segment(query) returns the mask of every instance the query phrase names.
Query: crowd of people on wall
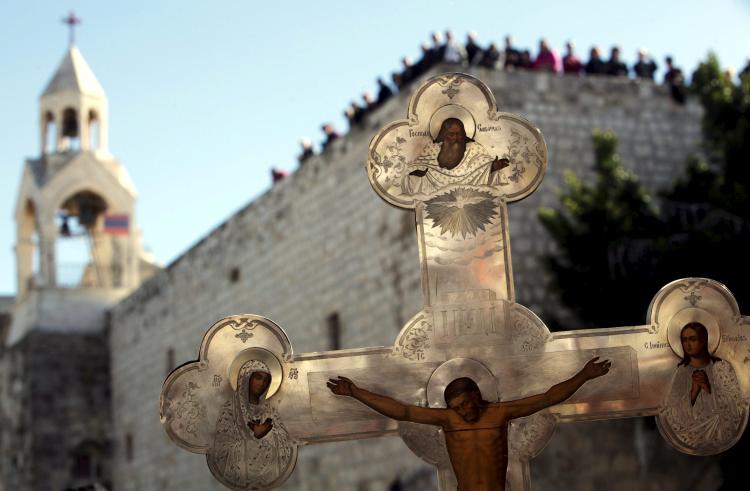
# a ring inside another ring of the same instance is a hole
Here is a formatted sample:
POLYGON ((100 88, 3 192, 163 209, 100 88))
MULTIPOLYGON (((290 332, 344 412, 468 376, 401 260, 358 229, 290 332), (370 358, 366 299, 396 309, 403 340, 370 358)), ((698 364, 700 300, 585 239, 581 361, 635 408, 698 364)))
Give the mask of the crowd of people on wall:
MULTIPOLYGON (((414 61, 408 56, 402 58, 400 69, 392 73, 389 82, 382 77, 376 79, 377 92, 374 97, 368 92, 363 93, 360 101, 353 100, 344 112, 350 129, 362 124, 368 114, 382 105, 395 94, 404 90, 412 83, 437 64, 471 67, 475 66, 490 69, 542 71, 571 76, 598 76, 627 77, 654 82, 658 65, 645 47, 637 51, 637 61, 630 67, 622 60, 620 47, 616 46, 611 47, 608 58, 604 57, 599 47, 593 46, 589 51, 588 59, 584 61, 577 53, 575 43, 568 40, 563 56, 544 39, 540 40, 537 55, 533 56, 530 50, 515 46, 512 36, 506 36, 502 50, 493 41, 483 48, 477 41, 475 33, 469 31, 463 44, 456 40, 450 30, 443 34, 433 31, 430 41, 422 44, 419 60, 414 61)), ((678 104, 684 104, 686 95, 686 81, 682 70, 675 66, 672 56, 666 56, 663 83, 668 87, 672 99, 678 104)), ((331 143, 342 136, 330 122, 321 126, 324 136, 320 151, 324 153, 331 143)), ((315 154, 311 140, 304 137, 301 141, 302 150, 298 157, 298 164, 302 165, 315 154)), ((285 173, 272 170, 274 182, 283 178, 285 173)), ((750 58, 740 75, 750 73, 750 58)))

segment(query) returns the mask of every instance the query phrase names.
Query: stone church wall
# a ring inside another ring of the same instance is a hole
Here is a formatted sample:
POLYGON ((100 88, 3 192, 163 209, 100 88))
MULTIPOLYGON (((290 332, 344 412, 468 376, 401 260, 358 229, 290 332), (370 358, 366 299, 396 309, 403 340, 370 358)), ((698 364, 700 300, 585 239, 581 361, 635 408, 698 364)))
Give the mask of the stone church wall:
POLYGON ((110 381, 107 333, 66 333, 38 330, 33 330, 12 347, 0 349, 0 463, 0 481, 10 490, 59 491, 96 484, 111 485, 111 442, 110 381))
MULTIPOLYGON (((405 116, 409 94, 402 94, 368 117, 364 128, 357 128, 219 226, 112 310, 110 337, 113 415, 115 431, 113 476, 116 491, 224 489, 210 475, 203 456, 190 454, 170 443, 158 420, 158 402, 162 381, 173 367, 196 358, 203 333, 217 319, 235 313, 256 313, 270 317, 288 332, 296 353, 331 349, 326 319, 337 313, 342 327, 341 348, 390 345, 401 327, 421 306, 420 279, 413 214, 387 206, 371 189, 364 168, 369 140, 383 124, 405 116)), ((591 178, 593 157, 591 134, 594 128, 612 129, 619 135, 621 159, 653 189, 668 185, 683 168, 687 155, 695 150, 700 136, 700 108, 693 100, 686 106, 676 106, 662 87, 627 80, 564 77, 533 73, 477 70, 473 73, 490 86, 501 110, 522 114, 542 130, 549 148, 549 170, 540 188, 528 200, 510 206, 510 231, 517 300, 547 319, 554 315, 570 323, 566 328, 579 328, 554 298, 540 258, 553 249, 535 215, 539 205, 555 206, 563 172, 566 168, 591 178)), ((415 482, 423 465, 396 437, 330 444, 301 449, 297 469, 283 489, 310 490, 386 490, 396 475, 415 482)), ((584 438, 566 427, 557 445, 584 438)), ((624 473, 639 465, 633 453, 626 450, 624 473)), ((622 423, 617 438, 631 438, 633 423, 622 423)), ((548 472, 555 463, 543 454, 538 460, 548 472)), ((578 465, 568 468, 554 471, 569 476, 578 465)), ((545 481, 544 489, 555 489, 554 481, 545 481)), ((225 191, 235 193, 243 190, 241 184, 225 191)), ((555 455, 555 437, 548 455, 555 455)))

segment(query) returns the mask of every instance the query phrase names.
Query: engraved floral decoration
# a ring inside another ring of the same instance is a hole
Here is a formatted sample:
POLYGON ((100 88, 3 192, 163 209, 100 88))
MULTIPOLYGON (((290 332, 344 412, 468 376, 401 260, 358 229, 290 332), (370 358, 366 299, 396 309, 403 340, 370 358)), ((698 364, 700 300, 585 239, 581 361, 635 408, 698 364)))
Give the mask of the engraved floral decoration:
POLYGON ((207 414, 206 406, 200 403, 194 392, 201 387, 193 382, 189 382, 186 386, 182 394, 182 399, 177 406, 174 412, 174 418, 177 422, 177 427, 183 430, 187 433, 195 437, 197 436, 197 426, 206 420, 207 414))
POLYGON ((691 306, 695 307, 699 303, 702 297, 696 293, 702 289, 702 285, 696 284, 691 282, 686 286, 681 286, 680 288, 684 293, 688 293, 682 298, 689 302, 691 306))
POLYGON ((378 164, 384 168, 388 169, 395 165, 406 163, 406 159, 402 154, 402 145, 407 141, 401 137, 396 137, 395 142, 386 146, 386 152, 378 164))
POLYGON ((425 321, 416 322, 408 328, 404 335, 399 338, 398 345, 394 351, 394 354, 400 352, 402 356, 410 360, 419 360, 424 359, 426 350, 430 348, 430 336, 427 331, 432 331, 432 327, 425 321))
POLYGON ((510 453, 523 459, 531 458, 538 454, 544 447, 553 434, 558 422, 555 417, 547 411, 543 411, 530 416, 518 419, 511 422, 509 432, 509 439, 510 453))
MULTIPOLYGON (((423 460, 434 466, 442 468, 446 468, 450 466, 450 458, 447 450, 443 433, 438 427, 404 421, 400 421, 398 425, 398 432, 402 439, 409 449, 417 455, 423 460)), ((427 407, 427 404, 415 404, 418 406, 427 407)))
POLYGON ((440 227, 441 234, 450 233, 453 238, 460 236, 463 238, 476 235, 478 231, 485 231, 485 227, 496 217, 497 211, 492 196, 489 192, 463 188, 459 188, 426 201, 426 217, 432 220, 435 228, 440 227))
POLYGON ((383 185, 387 187, 392 186, 400 186, 400 178, 407 164, 402 148, 407 139, 400 136, 396 136, 395 141, 385 147, 383 155, 373 152, 374 170, 377 175, 384 173, 383 185))
POLYGON ((511 164, 510 174, 507 179, 517 184, 521 179, 526 169, 523 163, 528 162, 537 162, 540 158, 535 150, 529 143, 528 138, 524 137, 516 128, 512 128, 508 153, 502 157, 509 160, 511 164))
POLYGON ((695 291, 691 291, 688 295, 683 298, 686 300, 694 307, 702 298, 699 294, 698 296, 695 291))
POLYGON ((547 337, 547 333, 545 329, 534 322, 528 317, 521 312, 514 310, 513 313, 511 328, 512 341, 515 352, 529 353, 537 350, 545 344, 547 337))
POLYGON ((257 327, 258 323, 256 320, 243 319, 239 321, 234 320, 227 324, 231 328, 236 331, 238 331, 235 337, 239 339, 244 343, 255 335, 251 332, 257 327))
POLYGON ((441 91, 441 93, 446 95, 451 101, 460 91, 459 87, 462 83, 464 79, 457 77, 446 77, 448 78, 441 79, 437 82, 442 86, 446 88, 441 91))
POLYGON ((683 285, 679 285, 679 290, 686 294, 683 299, 689 302, 691 306, 695 307, 699 303, 702 297, 696 293, 703 289, 704 285, 704 281, 689 281, 683 285))

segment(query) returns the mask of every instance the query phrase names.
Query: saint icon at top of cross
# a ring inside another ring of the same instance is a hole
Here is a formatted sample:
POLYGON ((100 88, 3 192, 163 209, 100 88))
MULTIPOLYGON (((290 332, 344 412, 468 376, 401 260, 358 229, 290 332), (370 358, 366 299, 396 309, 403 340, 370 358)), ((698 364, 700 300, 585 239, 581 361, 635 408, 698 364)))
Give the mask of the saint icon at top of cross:
POLYGON ((370 180, 378 194, 393 205, 404 208, 414 208, 420 202, 424 203, 454 187, 472 187, 501 197, 506 201, 517 201, 534 191, 541 181, 547 167, 547 149, 540 132, 525 119, 517 115, 497 111, 495 99, 487 87, 479 80, 466 74, 446 73, 426 81, 411 99, 406 119, 392 122, 383 128, 370 142, 367 167, 370 180))
POLYGON ((385 126, 370 142, 367 169, 370 182, 381 197, 395 206, 415 210, 423 283, 424 303, 426 307, 461 304, 468 301, 514 300, 506 203, 520 200, 532 193, 541 182, 547 167, 547 149, 540 131, 520 116, 498 111, 492 93, 480 80, 465 74, 446 73, 426 81, 411 98, 406 119, 395 121, 385 126))
POLYGON ((71 10, 67 17, 63 18, 61 22, 68 25, 69 29, 69 43, 71 46, 75 44, 75 29, 76 25, 81 24, 82 20, 75 15, 74 11, 71 10))

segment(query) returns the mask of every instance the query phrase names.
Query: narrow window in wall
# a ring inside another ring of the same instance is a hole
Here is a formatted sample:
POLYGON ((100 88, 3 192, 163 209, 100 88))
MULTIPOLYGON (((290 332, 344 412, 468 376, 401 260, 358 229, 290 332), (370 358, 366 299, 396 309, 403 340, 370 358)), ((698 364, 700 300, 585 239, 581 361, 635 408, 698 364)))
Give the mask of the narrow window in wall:
POLYGON ((132 461, 134 456, 134 452, 133 437, 131 433, 127 433, 125 437, 125 456, 127 461, 132 461))
POLYGON ((87 478, 91 477, 92 473, 92 460, 90 454, 83 450, 78 450, 74 457, 74 461, 73 478, 87 478))
POLYGON ((328 330, 329 346, 329 350, 337 350, 341 348, 341 326, 339 313, 335 312, 328 316, 327 321, 328 330))
POLYGON ((241 273, 239 267, 235 267, 230 270, 229 275, 229 279, 231 283, 237 283, 241 277, 241 273))

